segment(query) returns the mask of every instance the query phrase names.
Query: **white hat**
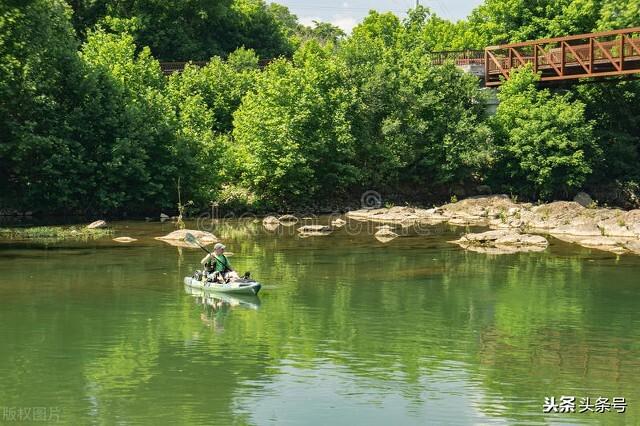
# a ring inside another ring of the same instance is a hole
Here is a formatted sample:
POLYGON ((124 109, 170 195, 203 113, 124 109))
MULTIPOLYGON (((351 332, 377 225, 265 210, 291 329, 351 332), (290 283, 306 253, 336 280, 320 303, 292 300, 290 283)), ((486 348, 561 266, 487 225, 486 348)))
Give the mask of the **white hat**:
POLYGON ((214 250, 222 249, 226 249, 226 246, 221 243, 216 243, 214 246, 214 250))

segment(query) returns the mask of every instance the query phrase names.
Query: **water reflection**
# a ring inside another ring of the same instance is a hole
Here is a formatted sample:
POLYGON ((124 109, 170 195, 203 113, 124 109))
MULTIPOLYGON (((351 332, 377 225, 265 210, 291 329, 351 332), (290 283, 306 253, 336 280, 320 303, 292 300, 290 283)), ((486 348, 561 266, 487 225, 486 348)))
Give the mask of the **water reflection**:
POLYGON ((203 257, 199 249, 177 249, 152 240, 168 225, 126 223, 127 233, 139 239, 133 246, 120 246, 113 242, 72 243, 55 246, 0 245, 0 406, 61 406, 63 422, 74 424, 161 423, 279 424, 283 423, 460 424, 514 423, 523 424, 602 422, 637 424, 640 412, 633 402, 640 400, 640 294, 638 290, 639 257, 618 257, 554 242, 546 252, 499 256, 468 253, 445 242, 455 237, 450 230, 435 228, 431 236, 404 234, 386 246, 376 242, 372 234, 354 235, 339 229, 328 237, 300 239, 294 234, 271 234, 259 224, 234 229, 231 223, 215 232, 235 254, 233 264, 238 270, 252 270, 266 286, 261 299, 204 293, 184 286, 181 281, 203 257), (613 413, 598 415, 542 415, 544 396, 625 396, 631 405, 624 416, 613 413))

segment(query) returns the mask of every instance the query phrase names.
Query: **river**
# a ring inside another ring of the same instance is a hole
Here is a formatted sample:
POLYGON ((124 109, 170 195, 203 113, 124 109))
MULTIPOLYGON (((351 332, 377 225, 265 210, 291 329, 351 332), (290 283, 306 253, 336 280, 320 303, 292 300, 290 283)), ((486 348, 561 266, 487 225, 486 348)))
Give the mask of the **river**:
POLYGON ((402 236, 385 245, 375 240, 368 226, 357 232, 345 228, 323 237, 298 238, 293 227, 267 232, 260 223, 228 222, 212 231, 226 243, 232 265, 241 272, 248 270, 264 285, 258 299, 220 299, 189 293, 182 283, 205 254, 197 249, 180 249, 152 239, 173 230, 171 223, 115 222, 116 235, 138 238, 133 244, 119 244, 108 239, 88 242, 0 242, 0 422, 25 421, 72 424, 281 424, 341 425, 508 424, 640 424, 640 257, 595 251, 553 240, 545 252, 497 256, 468 252, 448 243, 465 229, 443 226, 402 236), (607 412, 579 412, 582 398, 626 398, 627 411, 618 414, 621 402, 607 412), (543 413, 545 398, 575 396, 575 413, 543 413))

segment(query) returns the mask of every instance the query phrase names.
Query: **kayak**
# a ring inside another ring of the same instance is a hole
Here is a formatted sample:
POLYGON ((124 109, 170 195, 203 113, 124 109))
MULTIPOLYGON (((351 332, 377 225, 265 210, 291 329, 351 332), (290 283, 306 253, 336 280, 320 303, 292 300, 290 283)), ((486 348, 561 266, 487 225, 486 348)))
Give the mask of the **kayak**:
POLYGON ((184 284, 193 288, 217 292, 222 293, 243 294, 257 295, 261 288, 261 284, 255 281, 241 278, 233 280, 228 283, 218 283, 198 280, 192 277, 184 277, 184 284))
POLYGON ((211 306, 216 305, 216 302, 222 301, 232 307, 239 306, 255 310, 259 309, 261 302, 258 296, 253 294, 234 294, 210 292, 185 285, 185 292, 190 295, 197 298, 201 298, 202 302, 211 306))

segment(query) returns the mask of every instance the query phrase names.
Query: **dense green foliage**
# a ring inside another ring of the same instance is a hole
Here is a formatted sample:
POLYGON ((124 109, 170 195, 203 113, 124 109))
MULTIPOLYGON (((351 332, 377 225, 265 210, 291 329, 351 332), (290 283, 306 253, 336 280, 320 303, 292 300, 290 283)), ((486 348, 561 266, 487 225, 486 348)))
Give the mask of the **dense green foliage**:
POLYGON ((554 195, 566 197, 573 191, 580 189, 592 171, 592 165, 599 156, 598 149, 593 132, 593 124, 585 120, 584 105, 581 101, 572 101, 570 94, 563 95, 553 94, 547 89, 537 90, 536 85, 537 76, 530 69, 524 68, 512 74, 510 79, 501 88, 499 95, 500 104, 492 121, 496 132, 497 150, 497 163, 494 172, 497 180, 512 193, 527 195, 531 198, 542 198, 547 199, 554 195))
POLYGON ((73 23, 78 33, 83 37, 96 23, 117 31, 125 28, 131 32, 138 46, 148 46, 155 57, 164 61, 208 60, 213 55, 225 56, 240 46, 254 49, 262 56, 268 58, 291 54, 292 47, 278 21, 262 0, 181 0, 166 2, 143 0, 69 0, 75 12, 73 23))
POLYGON ((81 102, 81 94, 75 83, 81 79, 81 65, 76 56, 77 44, 73 36, 73 30, 69 22, 70 12, 63 3, 30 0, 23 2, 0 2, 0 192, 2 199, 1 205, 9 204, 21 208, 40 207, 44 209, 61 207, 74 202, 83 196, 82 173, 86 168, 82 161, 84 147, 75 139, 67 121, 75 116, 75 106, 81 102))
MULTIPOLYGON (((578 190, 612 188, 632 200, 638 190, 640 146, 640 85, 634 81, 541 90, 530 70, 517 73, 499 92, 501 104, 495 117, 485 117, 485 92, 475 79, 450 64, 433 66, 428 52, 482 47, 487 44, 640 25, 636 8, 608 0, 543 0, 531 5, 521 0, 487 0, 465 20, 452 23, 419 6, 402 22, 394 14, 372 12, 349 36, 328 23, 303 26, 286 7, 257 0, 181 1, 164 4, 148 1, 29 0, 0 2, 0 207, 45 212, 144 212, 175 206, 177 181, 181 182, 183 197, 201 208, 215 200, 234 208, 296 208, 355 198, 362 190, 373 189, 389 194, 410 194, 422 202, 447 199, 455 188, 472 189, 481 183, 534 200, 570 196, 578 190), (181 73, 163 77, 157 60, 209 60, 206 67, 189 66, 181 73), (267 67, 259 67, 264 58, 273 59, 267 67)), ((624 202, 620 196, 607 201, 624 202)))

